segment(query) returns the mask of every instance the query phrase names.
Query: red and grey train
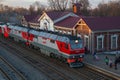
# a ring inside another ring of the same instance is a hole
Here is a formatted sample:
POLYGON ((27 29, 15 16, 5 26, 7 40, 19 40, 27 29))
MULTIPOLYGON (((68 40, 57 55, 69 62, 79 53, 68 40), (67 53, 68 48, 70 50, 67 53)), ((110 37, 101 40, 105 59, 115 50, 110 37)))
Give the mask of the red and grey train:
POLYGON ((66 62, 71 66, 69 67, 81 67, 85 64, 83 64, 84 51, 83 42, 81 38, 79 37, 68 35, 62 34, 55 32, 40 30, 31 29, 26 27, 20 26, 9 24, 0 23, 0 34, 2 34, 7 38, 11 37, 16 41, 20 41, 25 42, 28 46, 33 47, 38 49, 44 54, 52 57, 56 57, 66 62))

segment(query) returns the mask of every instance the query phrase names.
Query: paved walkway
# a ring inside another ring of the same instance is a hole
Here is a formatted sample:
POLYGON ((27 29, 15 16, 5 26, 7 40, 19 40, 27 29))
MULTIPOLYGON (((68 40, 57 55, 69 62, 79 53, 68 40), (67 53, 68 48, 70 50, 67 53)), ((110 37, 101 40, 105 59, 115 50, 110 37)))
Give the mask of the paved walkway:
POLYGON ((111 69, 108 65, 107 66, 104 60, 106 55, 107 57, 108 55, 108 58, 112 60, 112 61, 114 64, 115 56, 114 54, 107 54, 101 53, 96 55, 99 57, 99 60, 96 60, 94 59, 92 54, 85 54, 84 62, 92 65, 98 68, 101 68, 107 71, 111 71, 109 72, 114 73, 120 76, 120 64, 117 65, 117 69, 118 68, 116 71, 114 65, 111 69))

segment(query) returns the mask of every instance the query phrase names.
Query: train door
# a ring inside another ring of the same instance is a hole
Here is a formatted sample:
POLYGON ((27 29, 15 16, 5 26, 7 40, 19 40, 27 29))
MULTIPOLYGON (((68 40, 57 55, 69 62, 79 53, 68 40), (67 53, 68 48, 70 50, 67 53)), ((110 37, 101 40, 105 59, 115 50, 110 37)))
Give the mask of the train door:
POLYGON ((9 33, 10 31, 8 27, 6 25, 4 28, 4 37, 7 38, 9 37, 9 33))
POLYGON ((69 55, 70 51, 69 44, 62 42, 60 44, 60 50, 65 53, 68 53, 69 55))
POLYGON ((0 35, 2 32, 2 28, 0 26, 0 35))

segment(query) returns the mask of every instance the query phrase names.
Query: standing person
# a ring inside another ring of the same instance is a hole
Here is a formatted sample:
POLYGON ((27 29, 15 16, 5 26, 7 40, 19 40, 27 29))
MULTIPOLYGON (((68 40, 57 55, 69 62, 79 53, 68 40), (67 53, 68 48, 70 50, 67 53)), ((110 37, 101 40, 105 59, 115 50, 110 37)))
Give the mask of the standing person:
POLYGON ((96 51, 94 51, 93 56, 94 59, 96 59, 96 51))
POLYGON ((119 54, 118 55, 118 50, 115 55, 115 58, 118 58, 119 54))
POLYGON ((115 70, 117 70, 117 63, 116 59, 114 63, 115 67, 115 70))
POLYGON ((117 59, 116 57, 114 64, 115 64, 115 68, 117 71, 117 64, 120 63, 120 55, 117 59))
POLYGON ((96 54, 96 49, 93 54, 93 57, 95 60, 99 60, 99 58, 96 54))
POLYGON ((118 58, 115 58, 115 62, 114 63, 116 71, 117 69, 118 58))
POLYGON ((88 50, 86 46, 85 46, 84 50, 85 48, 85 54, 89 53, 88 52, 88 50))
POLYGON ((106 65, 108 65, 109 61, 109 59, 106 55, 105 60, 106 65))
POLYGON ((109 59, 109 67, 112 68, 112 59, 109 59))

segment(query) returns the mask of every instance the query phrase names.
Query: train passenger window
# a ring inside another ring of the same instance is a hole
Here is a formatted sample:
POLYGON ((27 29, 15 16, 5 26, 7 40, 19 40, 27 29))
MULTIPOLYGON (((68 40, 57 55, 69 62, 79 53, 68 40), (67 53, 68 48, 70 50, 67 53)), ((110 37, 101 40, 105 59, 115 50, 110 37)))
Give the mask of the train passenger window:
POLYGON ((51 43, 55 43, 55 40, 50 40, 51 43))
POLYGON ((38 38, 38 36, 34 35, 34 38, 38 38))
POLYGON ((21 32, 22 31, 18 31, 19 35, 21 32))
POLYGON ((47 38, 43 37, 42 38, 43 40, 47 40, 47 38))

